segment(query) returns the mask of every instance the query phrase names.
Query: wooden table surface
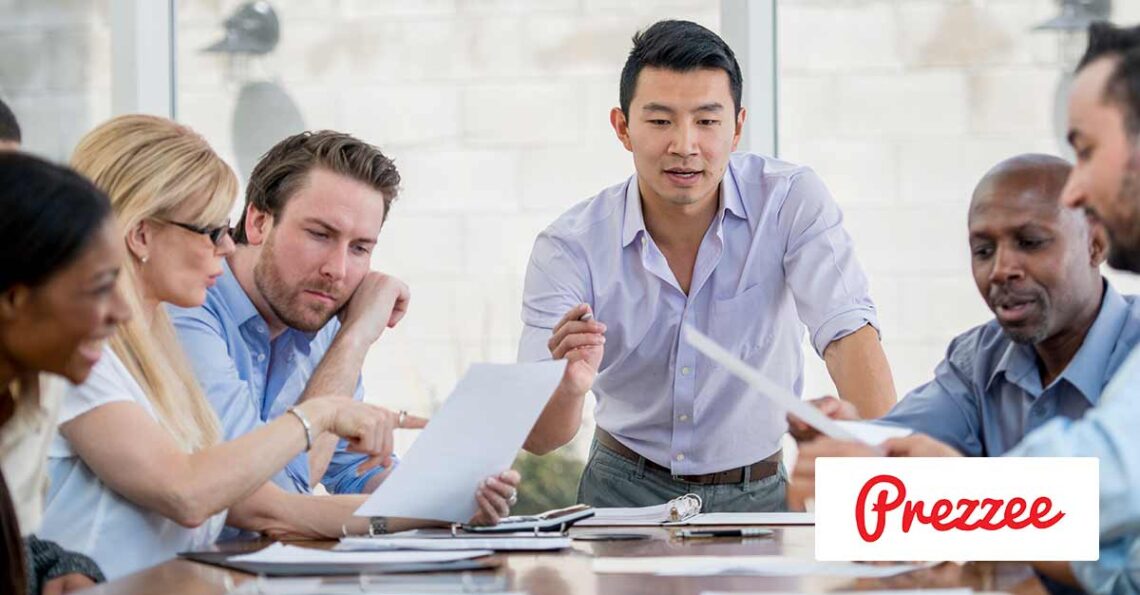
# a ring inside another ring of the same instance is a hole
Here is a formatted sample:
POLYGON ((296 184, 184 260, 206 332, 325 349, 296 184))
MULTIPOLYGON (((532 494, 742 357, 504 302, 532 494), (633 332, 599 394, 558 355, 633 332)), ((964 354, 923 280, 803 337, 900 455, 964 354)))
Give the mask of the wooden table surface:
MULTIPOLYGON (((587 533, 643 533, 651 537, 643 541, 574 541, 571 549, 552 553, 507 553, 496 556, 501 562, 499 569, 475 572, 377 576, 369 579, 370 592, 393 592, 401 590, 414 592, 429 582, 435 587, 431 592, 498 591, 518 591, 541 595, 583 595, 621 593, 653 595, 697 595, 705 591, 756 591, 811 592, 846 590, 952 587, 970 587, 980 591, 1001 591, 1029 595, 1046 593, 1027 565, 1006 563, 948 564, 889 579, 854 579, 827 577, 774 578, 750 576, 718 577, 663 577, 641 574, 594 574, 592 567, 593 557, 782 555, 813 560, 814 527, 799 526, 775 528, 774 536, 760 539, 730 538, 683 540, 675 536, 675 528, 584 528, 571 530, 571 537, 587 533)), ((223 594, 256 577, 244 573, 184 560, 173 560, 84 592, 90 594, 223 594)), ((268 542, 223 544, 223 549, 235 551, 257 550, 268 542)), ((299 542, 316 547, 331 547, 332 542, 299 542)))

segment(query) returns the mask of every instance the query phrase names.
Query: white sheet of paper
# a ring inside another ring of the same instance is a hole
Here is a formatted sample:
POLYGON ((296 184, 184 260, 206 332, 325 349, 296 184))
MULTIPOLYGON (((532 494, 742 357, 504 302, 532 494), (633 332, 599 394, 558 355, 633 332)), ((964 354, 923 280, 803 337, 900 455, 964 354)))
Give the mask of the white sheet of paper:
POLYGON ((598 573, 651 574, 662 576, 760 575, 765 576, 836 576, 854 578, 883 578, 906 573, 930 566, 926 564, 904 564, 885 566, 843 562, 823 562, 780 556, 676 556, 672 557, 643 557, 597 558, 594 562, 594 571, 598 573))
POLYGON ((473 364, 391 474, 356 512, 356 516, 384 516, 466 522, 477 512, 476 489, 484 479, 508 469, 538 417, 562 377, 566 362, 560 361, 514 364, 473 364))
POLYGON ((231 561, 239 562, 264 563, 326 564, 330 563, 347 564, 378 564, 389 563, 393 564, 447 562, 474 558, 494 554, 489 550, 442 551, 393 551, 345 552, 307 548, 279 543, 274 543, 258 552, 230 557, 231 561))
MULTIPOLYGON (((382 593, 386 595, 422 595, 426 593, 444 593, 457 592, 467 586, 461 579, 446 583, 430 578, 420 578, 416 575, 380 575, 385 576, 410 577, 397 581, 388 581, 380 582, 363 578, 359 576, 337 576, 317 578, 274 578, 261 576, 244 582, 236 588, 227 592, 232 595, 359 595, 363 593, 382 593)), ((485 595, 525 595, 525 593, 505 591, 501 589, 473 591, 485 595)))
POLYGON ((815 525, 814 512, 774 512, 744 513, 722 512, 720 513, 703 513, 686 520, 673 523, 665 523, 669 526, 698 526, 721 525, 815 525))
POLYGON ((846 430, 835 421, 829 418, 809 403, 801 399, 789 390, 779 386, 767 379, 759 372, 733 354, 717 344, 710 338, 689 326, 684 326, 683 333, 686 341, 699 351, 740 378, 771 401, 781 411, 794 414, 815 429, 830 437, 846 440, 857 440, 858 438, 846 430))
POLYGON ((377 537, 346 537, 341 539, 336 551, 379 551, 402 550, 465 550, 469 549, 503 551, 551 551, 565 549, 571 547, 571 539, 567 537, 532 537, 471 537, 441 538, 377 537))
MULTIPOLYGON (((971 595, 977 593, 971 588, 939 588, 923 589, 878 590, 863 590, 846 592, 850 595, 965 595, 971 595)), ((777 592, 761 591, 748 592, 734 591, 730 592, 704 591, 700 595, 801 595, 794 592, 777 592)))
POLYGON ((837 420, 836 423, 861 441, 876 446, 891 438, 904 437, 914 433, 911 429, 902 427, 863 421, 849 421, 837 420))

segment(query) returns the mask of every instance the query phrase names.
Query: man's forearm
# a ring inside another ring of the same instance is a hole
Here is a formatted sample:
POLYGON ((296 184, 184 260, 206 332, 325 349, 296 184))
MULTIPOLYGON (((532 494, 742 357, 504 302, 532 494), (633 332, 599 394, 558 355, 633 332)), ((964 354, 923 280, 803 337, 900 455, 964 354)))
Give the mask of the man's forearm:
POLYGON ((527 438, 523 446, 525 450, 534 454, 541 455, 548 453, 569 442, 573 439, 581 425, 585 394, 576 394, 560 386, 554 392, 527 438))
POLYGON ((868 419, 883 416, 898 401, 889 365, 875 329, 868 324, 855 332, 831 343, 824 352, 824 360, 841 399, 851 402, 857 409, 861 417, 868 419))
MULTIPOLYGON (((357 339, 342 328, 314 371, 299 401, 326 396, 350 397, 354 394, 365 356, 370 345, 357 339)), ((321 481, 338 444, 338 438, 331 434, 323 434, 316 438, 309 452, 310 488, 321 481)))

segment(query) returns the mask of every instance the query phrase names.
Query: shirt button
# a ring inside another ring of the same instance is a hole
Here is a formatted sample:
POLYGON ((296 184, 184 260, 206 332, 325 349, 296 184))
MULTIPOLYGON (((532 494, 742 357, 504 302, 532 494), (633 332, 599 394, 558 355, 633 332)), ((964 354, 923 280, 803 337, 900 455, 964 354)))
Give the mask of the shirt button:
POLYGON ((678 461, 682 461, 685 459, 685 455, 682 453, 678 453, 675 457, 676 460, 678 461))
POLYGON ((257 357, 258 361, 264 361, 265 359, 265 354, 263 353, 259 353, 257 357))
POLYGON ((257 327, 258 332, 263 333, 267 332, 266 331, 266 327, 263 325, 259 324, 257 327))
POLYGON ((687 376, 691 374, 691 368, 687 366, 681 368, 681 373, 683 376, 687 376))
POLYGON ((686 422, 689 418, 690 417, 686 414, 682 414, 677 418, 682 422, 686 422))
POLYGON ((642 246, 646 246, 647 244, 647 238, 644 236, 642 236, 641 241, 642 246))

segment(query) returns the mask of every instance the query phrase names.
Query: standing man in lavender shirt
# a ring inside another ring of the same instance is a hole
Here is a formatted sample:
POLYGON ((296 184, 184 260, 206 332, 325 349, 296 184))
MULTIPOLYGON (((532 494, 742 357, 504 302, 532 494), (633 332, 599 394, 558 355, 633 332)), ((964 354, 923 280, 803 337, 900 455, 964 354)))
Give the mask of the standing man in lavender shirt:
POLYGON ((791 391, 802 392, 804 328, 815 351, 822 356, 839 392, 866 416, 879 416, 897 401, 890 371, 879 341, 876 312, 840 212, 820 179, 809 169, 755 154, 734 154, 746 116, 741 103, 742 74, 731 49, 713 32, 688 21, 661 21, 636 36, 620 82, 620 107, 611 110, 610 120, 620 142, 633 154, 637 175, 572 208, 537 237, 525 283, 519 360, 568 359, 567 371, 525 443, 528 451, 544 454, 570 441, 579 430, 585 394, 592 388, 597 398, 597 432, 579 489, 579 500, 597 506, 639 506, 656 504, 693 491, 703 497, 705 511, 767 511, 784 509, 786 473, 779 461, 785 417, 765 398, 732 379, 679 338, 682 325, 693 325, 791 391))

